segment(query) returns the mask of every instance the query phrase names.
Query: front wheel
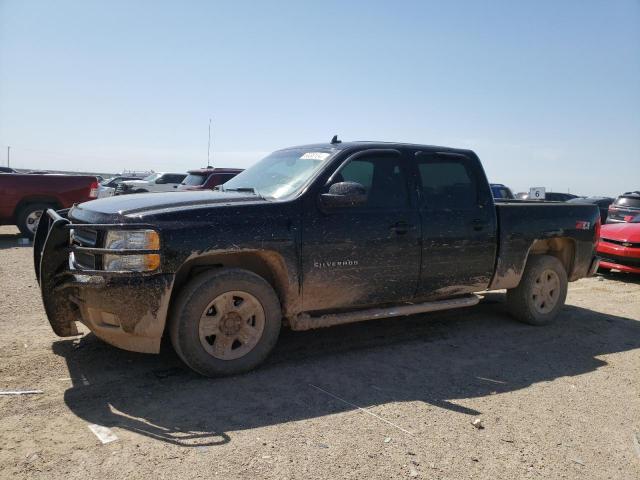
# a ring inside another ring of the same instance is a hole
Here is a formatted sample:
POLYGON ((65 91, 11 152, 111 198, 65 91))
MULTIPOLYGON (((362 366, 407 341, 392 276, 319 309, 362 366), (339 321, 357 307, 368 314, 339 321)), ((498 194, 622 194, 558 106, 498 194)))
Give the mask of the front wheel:
POLYGON ((210 271, 197 276, 182 288, 173 309, 169 327, 172 344, 180 358, 193 370, 205 376, 233 375, 253 369, 266 358, 275 345, 279 335, 282 317, 279 300, 272 287, 261 277, 249 271, 238 269, 221 269, 210 271))
POLYGON ((529 258, 522 277, 518 286, 507 291, 507 306, 514 317, 523 322, 534 325, 545 325, 554 321, 565 302, 568 286, 567 275, 563 265, 556 257, 545 255, 534 255, 529 258))

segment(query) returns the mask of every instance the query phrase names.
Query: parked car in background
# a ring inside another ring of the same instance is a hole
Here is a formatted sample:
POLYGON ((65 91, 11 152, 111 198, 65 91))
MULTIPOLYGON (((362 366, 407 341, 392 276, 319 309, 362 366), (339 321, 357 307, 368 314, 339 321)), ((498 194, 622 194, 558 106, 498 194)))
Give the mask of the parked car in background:
POLYGON ((62 209, 70 207, 74 204, 97 198, 98 188, 98 180, 92 176, 66 175, 42 175, 13 173, 9 175, 0 175, 0 224, 16 225, 25 237, 30 238, 34 236, 39 220, 44 210, 51 208, 56 209, 62 209))
POLYGON ((99 187, 98 198, 102 198, 112 196, 114 195, 116 187, 124 181, 133 180, 140 180, 142 177, 132 176, 116 176, 106 179, 100 183, 99 187))
POLYGON ((599 270, 605 272, 615 269, 625 272, 640 274, 640 222, 627 222, 621 223, 603 225, 601 229, 601 237, 597 249, 598 254, 601 258, 599 270))
POLYGON ((614 199, 610 197, 579 197, 572 199, 568 200, 568 203, 585 204, 592 204, 597 205, 600 211, 601 219, 601 223, 605 224, 607 219, 609 206, 613 203, 614 199))
POLYGON ((545 201, 554 201, 565 202, 572 199, 578 198, 578 196, 573 194, 568 193, 552 192, 546 192, 545 195, 545 201))
POLYGON ((142 179, 123 181, 116 188, 115 195, 151 192, 164 192, 175 191, 188 174, 184 173, 176 173, 158 172, 150 175, 142 179))
POLYGON ((490 185, 492 193, 494 199, 501 200, 510 200, 515 199, 513 192, 506 186, 502 184, 498 184, 492 183, 490 185))
POLYGON ((634 191, 630 192, 626 192, 618 197, 616 199, 610 206, 607 221, 607 223, 636 222, 640 220, 640 191, 634 191))
POLYGON ((0 166, 0 173, 17 173, 15 170, 9 167, 4 167, 0 166))
POLYGON ((548 201, 565 202, 572 199, 580 198, 576 195, 568 193, 554 192, 545 192, 545 199, 540 199, 530 198, 529 193, 519 193, 518 198, 523 200, 538 201, 548 201))
POLYGON ((217 186, 223 184, 244 170, 240 169, 226 168, 202 168, 204 169, 189 170, 187 176, 177 189, 182 191, 187 190, 199 190, 212 189, 217 186))

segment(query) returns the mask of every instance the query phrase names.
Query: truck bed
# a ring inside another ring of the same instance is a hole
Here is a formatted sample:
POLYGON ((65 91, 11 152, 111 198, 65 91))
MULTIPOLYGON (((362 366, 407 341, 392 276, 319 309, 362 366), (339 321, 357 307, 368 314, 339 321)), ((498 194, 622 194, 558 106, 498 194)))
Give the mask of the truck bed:
POLYGON ((518 283, 523 271, 529 251, 534 248, 552 248, 562 242, 568 242, 574 247, 575 259, 568 270, 568 276, 570 281, 586 276, 594 253, 594 240, 599 235, 600 221, 599 211, 596 205, 574 204, 558 202, 512 200, 495 202, 498 225, 498 248, 495 273, 489 289, 514 288, 518 283))

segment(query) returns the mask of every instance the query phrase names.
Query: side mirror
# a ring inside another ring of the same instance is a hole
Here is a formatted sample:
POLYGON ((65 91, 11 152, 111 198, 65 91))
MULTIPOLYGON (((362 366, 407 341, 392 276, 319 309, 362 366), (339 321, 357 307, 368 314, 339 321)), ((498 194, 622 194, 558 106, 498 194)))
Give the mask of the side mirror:
POLYGON ((155 183, 158 184, 165 184, 166 182, 164 178, 160 177, 161 178, 156 179, 155 183))
POLYGON ((328 193, 324 193, 320 195, 320 203, 325 208, 336 208, 357 206, 365 204, 367 200, 367 194, 364 186, 359 183, 347 181, 345 182, 339 182, 330 186, 328 193))

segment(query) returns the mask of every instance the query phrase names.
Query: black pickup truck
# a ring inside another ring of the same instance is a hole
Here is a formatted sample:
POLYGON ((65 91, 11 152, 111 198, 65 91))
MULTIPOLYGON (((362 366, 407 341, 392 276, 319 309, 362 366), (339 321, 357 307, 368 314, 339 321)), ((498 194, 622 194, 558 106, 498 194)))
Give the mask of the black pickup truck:
POLYGON ((301 330, 372 319, 471 306, 479 302, 478 292, 507 288, 507 303, 516 318, 537 325, 553 321, 564 304, 568 282, 593 274, 599 263, 594 252, 601 220, 596 205, 512 201, 495 203, 480 161, 473 151, 421 145, 371 142, 340 142, 335 138, 331 143, 294 147, 276 151, 214 191, 119 196, 87 202, 59 212, 50 210, 40 223, 34 244, 34 259, 46 312, 55 333, 61 336, 77 335, 76 321, 80 321, 102 340, 127 350, 158 353, 163 335, 169 336, 176 351, 188 366, 204 375, 234 374, 252 369, 265 359, 275 344, 282 325, 301 330))

